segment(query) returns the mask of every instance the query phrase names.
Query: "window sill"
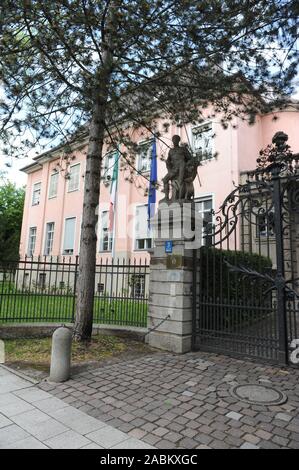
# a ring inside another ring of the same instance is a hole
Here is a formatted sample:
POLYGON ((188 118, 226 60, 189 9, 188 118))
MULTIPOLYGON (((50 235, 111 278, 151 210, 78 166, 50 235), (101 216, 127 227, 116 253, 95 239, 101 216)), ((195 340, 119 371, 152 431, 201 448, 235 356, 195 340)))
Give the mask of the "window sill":
POLYGON ((216 157, 211 156, 213 157, 206 159, 200 161, 199 164, 201 166, 202 166, 209 163, 209 162, 217 160, 216 157))
POLYGON ((67 193, 72 193, 80 190, 78 189, 80 188, 75 188, 77 189, 67 190, 67 193))
POLYGON ((152 248, 147 248, 139 249, 135 248, 134 250, 133 248, 133 252, 142 252, 146 251, 149 252, 147 251, 154 249, 152 248))
POLYGON ((261 236, 259 237, 255 237, 255 243, 256 245, 260 244, 264 244, 268 243, 275 244, 276 240, 276 237, 274 236, 261 236))

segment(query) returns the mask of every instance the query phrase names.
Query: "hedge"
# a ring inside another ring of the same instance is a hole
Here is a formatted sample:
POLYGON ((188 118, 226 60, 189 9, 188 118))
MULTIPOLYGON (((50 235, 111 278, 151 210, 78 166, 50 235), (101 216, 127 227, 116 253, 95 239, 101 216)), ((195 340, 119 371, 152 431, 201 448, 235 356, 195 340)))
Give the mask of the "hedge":
POLYGON ((221 328, 231 325, 249 323, 265 316, 272 307, 272 296, 271 291, 265 293, 270 286, 269 281, 258 278, 253 275, 246 275, 239 272, 233 272, 231 266, 238 267, 244 267, 250 270, 263 274, 271 275, 272 267, 272 263, 271 259, 254 253, 235 251, 222 250, 210 247, 202 247, 200 251, 200 301, 207 315, 218 315, 217 322, 213 322, 221 328))

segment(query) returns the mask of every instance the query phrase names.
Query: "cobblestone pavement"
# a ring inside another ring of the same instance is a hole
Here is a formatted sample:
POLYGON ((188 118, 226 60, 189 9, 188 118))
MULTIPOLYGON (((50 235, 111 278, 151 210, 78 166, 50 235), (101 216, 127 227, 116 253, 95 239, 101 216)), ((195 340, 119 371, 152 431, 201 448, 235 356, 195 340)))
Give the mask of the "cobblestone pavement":
POLYGON ((161 353, 139 359, 122 362, 82 373, 66 383, 58 386, 40 383, 41 388, 88 414, 101 420, 113 427, 158 448, 166 449, 221 448, 264 448, 268 449, 283 448, 299 448, 299 370, 259 364, 208 353, 197 352, 183 355, 161 353), (232 397, 229 390, 235 385, 248 383, 270 385, 285 393, 288 398, 287 402, 278 406, 252 405, 232 397))

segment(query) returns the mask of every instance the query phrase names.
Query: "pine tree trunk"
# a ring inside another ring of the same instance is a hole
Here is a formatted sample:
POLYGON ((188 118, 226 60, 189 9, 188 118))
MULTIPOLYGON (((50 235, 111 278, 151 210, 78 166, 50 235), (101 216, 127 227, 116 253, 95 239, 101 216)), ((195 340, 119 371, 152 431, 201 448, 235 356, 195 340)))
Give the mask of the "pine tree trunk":
MULTIPOLYGON (((77 286, 76 316, 73 336, 76 341, 87 341, 91 339, 93 320, 93 311, 95 284, 96 254, 97 252, 97 236, 96 231, 97 217, 96 210, 99 204, 102 152, 105 129, 105 118, 108 96, 108 90, 110 78, 112 71, 113 58, 109 42, 102 56, 102 62, 95 81, 94 92, 94 106, 90 125, 88 151, 86 159, 86 168, 84 186, 84 193, 82 223, 80 246, 79 267, 79 276, 77 286)), ((110 25, 113 13, 111 10, 110 25)))
POLYGON ((95 287, 95 273, 97 242, 96 226, 97 222, 97 217, 96 210, 99 203, 102 149, 103 145, 104 127, 101 121, 105 111, 105 105, 98 102, 95 105, 92 120, 90 126, 90 130, 84 185, 84 195, 80 246, 79 267, 79 276, 77 286, 76 316, 74 330, 74 338, 79 341, 89 340, 92 332, 94 293, 95 287))

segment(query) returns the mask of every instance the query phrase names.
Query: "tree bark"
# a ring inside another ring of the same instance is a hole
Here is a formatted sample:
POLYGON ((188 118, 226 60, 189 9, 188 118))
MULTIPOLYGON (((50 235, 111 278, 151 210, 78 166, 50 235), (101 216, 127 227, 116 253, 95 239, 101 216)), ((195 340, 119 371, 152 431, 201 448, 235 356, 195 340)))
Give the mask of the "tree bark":
POLYGON ((96 210, 99 204, 102 153, 105 129, 105 119, 108 97, 108 90, 113 64, 113 55, 111 49, 111 41, 106 41, 107 45, 102 55, 102 62, 96 77, 93 93, 94 104, 90 126, 88 149, 86 160, 86 168, 84 186, 82 225, 80 244, 79 271, 79 275, 77 287, 76 315, 73 335, 75 340, 80 341, 87 341, 91 339, 93 320, 93 310, 95 286, 96 252, 97 254, 97 236, 96 232, 97 218, 96 210))

